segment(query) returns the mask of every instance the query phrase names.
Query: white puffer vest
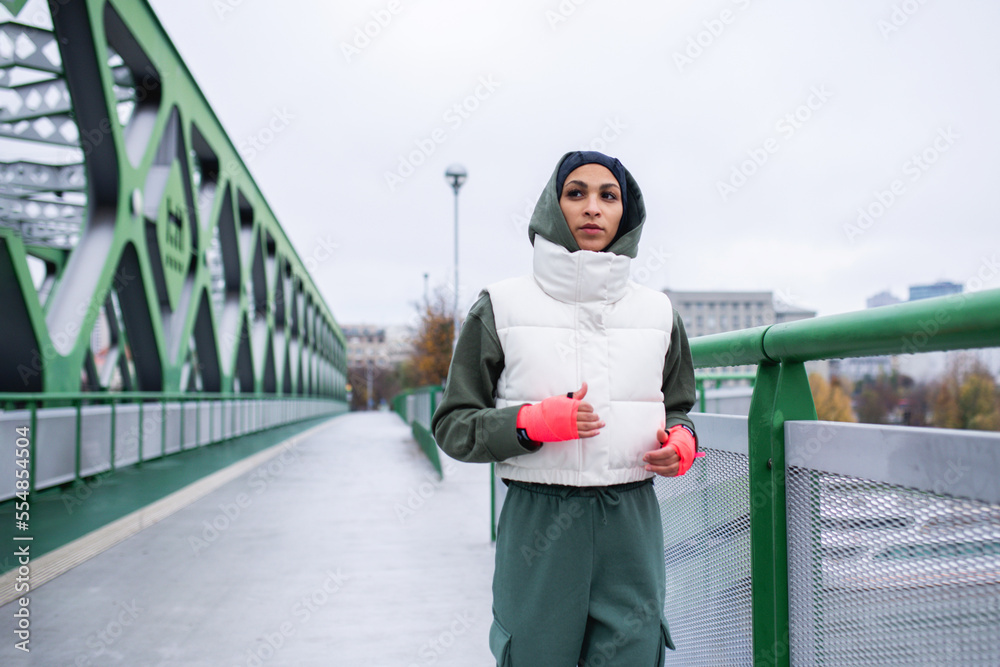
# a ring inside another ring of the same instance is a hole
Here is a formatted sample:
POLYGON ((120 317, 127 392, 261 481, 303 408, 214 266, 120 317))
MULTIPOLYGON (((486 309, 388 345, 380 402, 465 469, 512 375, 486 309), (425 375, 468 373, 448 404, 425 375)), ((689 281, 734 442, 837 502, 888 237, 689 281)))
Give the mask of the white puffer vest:
POLYGON ((655 433, 666 422, 662 390, 663 366, 669 345, 673 319, 671 303, 666 295, 629 281, 630 258, 610 252, 570 251, 536 234, 534 241, 533 275, 498 282, 487 287, 506 364, 497 386, 496 408, 534 402, 579 389, 583 380, 589 385, 585 399, 606 424, 597 437, 544 444, 539 451, 506 459, 495 466, 498 477, 521 481, 578 486, 601 486, 637 481, 654 476, 644 469, 643 454, 659 448, 655 433))

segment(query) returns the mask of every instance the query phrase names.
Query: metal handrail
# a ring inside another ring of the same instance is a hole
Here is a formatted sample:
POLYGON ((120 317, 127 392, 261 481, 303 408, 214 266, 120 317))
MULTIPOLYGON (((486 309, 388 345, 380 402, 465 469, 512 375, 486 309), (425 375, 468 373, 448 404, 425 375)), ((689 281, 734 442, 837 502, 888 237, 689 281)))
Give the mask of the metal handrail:
POLYGON ((692 338, 690 347, 695 368, 757 365, 757 370, 748 418, 748 469, 750 489, 751 583, 754 665, 789 665, 789 638, 787 536, 785 482, 785 421, 815 420, 817 416, 803 362, 814 360, 879 355, 894 355, 1000 346, 1000 289, 963 293, 854 312, 692 338))
POLYGON ((748 365, 879 355, 893 355, 1000 346, 1000 288, 971 293, 963 293, 841 314, 709 335, 691 339, 690 346, 695 368, 748 365))
POLYGON ((439 477, 443 478, 443 470, 437 445, 428 425, 423 425, 417 420, 415 415, 409 413, 406 400, 410 395, 428 394, 430 402, 429 413, 431 419, 438 405, 439 396, 443 391, 443 387, 438 385, 431 385, 403 390, 392 399, 393 411, 397 413, 403 421, 410 425, 414 438, 438 473, 439 477))
MULTIPOLYGON (((117 432, 115 427, 116 415, 116 406, 132 403, 139 403, 139 417, 141 422, 144 407, 152 403, 159 404, 151 408, 160 412, 160 429, 161 457, 166 455, 166 410, 169 403, 183 403, 210 404, 225 401, 324 401, 338 405, 344 405, 343 401, 327 396, 298 396, 274 394, 246 394, 159 392, 9 392, 0 394, 0 412, 24 409, 29 411, 30 432, 35 433, 37 429, 38 411, 49 408, 66 407, 75 409, 74 442, 74 484, 85 478, 81 473, 82 411, 84 403, 106 404, 111 406, 110 451, 109 471, 114 472, 118 468, 115 458, 117 432), (24 404, 24 408, 15 408, 18 403, 24 404)), ((36 440, 31 438, 31 492, 38 490, 35 485, 36 440)), ((138 464, 143 464, 143 443, 144 429, 138 429, 138 464)), ((184 410, 180 414, 178 434, 181 445, 177 452, 183 451, 184 425, 184 410)), ((214 413, 209 412, 209 445, 228 438, 214 439, 211 434, 214 430, 214 413)), ((196 432, 201 433, 201 410, 195 413, 196 432)), ((302 419, 290 419, 286 413, 279 423, 272 426, 285 425, 302 419)), ((235 412, 233 416, 234 424, 237 419, 235 412)), ((256 432, 265 429, 259 428, 251 432, 256 432)))

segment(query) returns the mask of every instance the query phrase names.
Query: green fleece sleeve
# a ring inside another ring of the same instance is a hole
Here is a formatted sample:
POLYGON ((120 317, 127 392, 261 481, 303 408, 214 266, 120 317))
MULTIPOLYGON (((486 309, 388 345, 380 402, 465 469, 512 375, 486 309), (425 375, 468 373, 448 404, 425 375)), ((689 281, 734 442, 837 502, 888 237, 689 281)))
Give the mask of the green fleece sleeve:
POLYGON ((683 322, 675 309, 670 344, 664 365, 662 390, 666 414, 666 430, 680 423, 695 432, 694 426, 688 415, 696 400, 696 389, 692 357, 683 322))
POLYGON ((497 335, 491 302, 488 293, 484 292, 473 306, 461 330, 451 364, 443 397, 432 419, 432 431, 439 446, 446 454, 460 461, 473 462, 501 461, 514 456, 530 453, 538 449, 519 443, 516 431, 516 421, 520 405, 499 409, 494 407, 497 382, 504 367, 504 355, 497 335))

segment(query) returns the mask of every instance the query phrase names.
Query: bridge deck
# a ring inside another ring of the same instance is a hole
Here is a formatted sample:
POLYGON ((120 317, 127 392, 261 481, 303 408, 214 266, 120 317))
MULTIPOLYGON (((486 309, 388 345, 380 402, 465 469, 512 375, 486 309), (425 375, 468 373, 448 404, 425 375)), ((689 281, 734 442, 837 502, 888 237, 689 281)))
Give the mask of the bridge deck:
POLYGON ((14 649, 13 603, 1 608, 5 639, 0 647, 0 663, 7 665, 145 665, 217 667, 221 665, 491 665, 488 647, 493 549, 489 539, 489 468, 447 461, 445 482, 440 482, 403 423, 393 413, 360 413, 334 418, 293 447, 30 593, 31 655, 14 649))

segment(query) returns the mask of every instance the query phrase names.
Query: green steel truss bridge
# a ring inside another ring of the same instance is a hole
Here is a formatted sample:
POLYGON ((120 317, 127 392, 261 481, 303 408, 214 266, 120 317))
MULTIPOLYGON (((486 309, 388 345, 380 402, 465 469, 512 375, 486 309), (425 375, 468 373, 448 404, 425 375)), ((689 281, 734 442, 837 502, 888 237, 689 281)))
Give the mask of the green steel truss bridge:
POLYGON ((0 392, 53 398, 64 393, 141 393, 305 397, 344 401, 346 371, 344 337, 301 260, 150 7, 142 1, 58 0, 41 21, 18 22, 25 0, 3 2, 15 18, 0 25, 0 263, 0 302, 4 306, 3 345, 0 349, 0 392), (35 27, 50 21, 52 29, 35 27))
MULTIPOLYGON (((504 489, 488 468, 441 458, 429 426, 441 388, 417 388, 397 396, 394 413, 339 414, 347 411, 345 337, 283 230, 146 0, 0 0, 12 19, 0 20, 0 611, 0 665, 23 665, 492 664, 490 597, 493 553, 488 544, 504 489)), ((664 530, 667 605, 664 614, 677 648, 666 665, 1000 664, 1000 437, 997 433, 817 421, 804 363, 818 360, 996 347, 1000 342, 1000 289, 693 338, 694 365, 701 370, 699 409, 692 413, 706 457, 682 478, 655 480, 664 530), (752 379, 742 410, 727 411, 709 387, 735 378, 752 379), (750 377, 725 371, 755 366, 750 377)))

